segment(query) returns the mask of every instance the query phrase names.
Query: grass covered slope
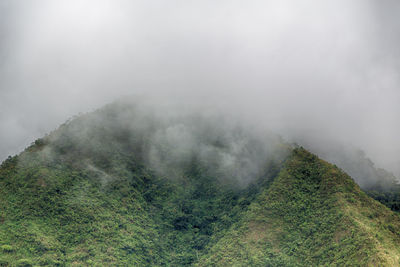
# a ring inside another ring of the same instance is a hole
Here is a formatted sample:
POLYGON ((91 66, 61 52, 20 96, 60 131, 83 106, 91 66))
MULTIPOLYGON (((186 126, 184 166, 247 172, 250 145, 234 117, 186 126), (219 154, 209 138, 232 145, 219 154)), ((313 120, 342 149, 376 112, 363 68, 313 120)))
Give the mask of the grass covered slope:
POLYGON ((244 266, 347 265, 345 264, 398 266, 400 221, 397 214, 370 198, 342 171, 300 148, 293 149, 274 138, 254 135, 242 128, 230 125, 222 120, 208 117, 156 114, 127 103, 115 103, 97 111, 75 118, 44 138, 38 140, 22 153, 3 162, 0 168, 0 266, 194 266, 244 266))
POLYGON ((216 265, 221 266, 310 266, 322 265, 355 266, 400 266, 400 223, 399 216, 369 197, 344 173, 339 169, 309 153, 303 149, 295 149, 285 167, 274 181, 270 187, 265 189, 250 206, 240 220, 232 226, 228 233, 209 249, 208 254, 204 256, 198 264, 200 266, 216 265))
POLYGON ((95 112, 81 116, 65 124, 45 138, 38 140, 20 155, 8 159, 0 166, 0 265, 11 266, 97 265, 154 266, 178 266, 194 264, 205 252, 205 248, 218 240, 229 227, 238 220, 263 187, 279 172, 283 156, 265 157, 262 145, 256 139, 244 137, 240 130, 225 131, 201 118, 162 120, 154 116, 138 115, 138 110, 128 105, 113 104, 95 112), (237 166, 246 171, 240 174, 236 170, 237 166), (181 138, 173 139, 178 133, 181 138))
MULTIPOLYGON (((29 153, 19 157, 32 156, 31 165, 22 167, 18 157, 7 160, 0 170, 0 194, 1 212, 0 235, 0 262, 4 265, 88 265, 128 265, 132 266, 165 265, 179 266, 192 264, 205 252, 204 248, 240 218, 241 214, 256 196, 261 187, 254 184, 242 189, 235 188, 219 182, 213 177, 206 176, 199 163, 195 163, 184 170, 185 176, 175 180, 160 178, 142 166, 136 166, 132 162, 132 171, 128 173, 109 171, 107 175, 116 177, 105 184, 99 175, 105 175, 104 171, 81 170, 61 165, 46 165, 38 160, 37 155, 29 153)), ((264 177, 276 175, 276 170, 272 167, 264 177)))

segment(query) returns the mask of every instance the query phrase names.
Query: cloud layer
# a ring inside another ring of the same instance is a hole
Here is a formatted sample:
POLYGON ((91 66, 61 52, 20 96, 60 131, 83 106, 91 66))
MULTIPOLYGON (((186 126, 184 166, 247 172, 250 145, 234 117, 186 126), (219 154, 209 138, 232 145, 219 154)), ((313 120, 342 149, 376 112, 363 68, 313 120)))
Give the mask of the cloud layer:
POLYGON ((161 95, 166 101, 179 99, 208 108, 219 109, 257 125, 270 128, 288 138, 306 143, 318 142, 323 147, 328 140, 362 148, 379 165, 400 173, 400 96, 398 71, 400 59, 398 47, 400 28, 397 18, 400 6, 396 1, 305 1, 166 1, 88 0, 82 1, 40 0, 33 3, 15 0, 0 0, 0 158, 17 153, 33 140, 50 131, 74 114, 89 111, 124 95, 139 94, 161 95))

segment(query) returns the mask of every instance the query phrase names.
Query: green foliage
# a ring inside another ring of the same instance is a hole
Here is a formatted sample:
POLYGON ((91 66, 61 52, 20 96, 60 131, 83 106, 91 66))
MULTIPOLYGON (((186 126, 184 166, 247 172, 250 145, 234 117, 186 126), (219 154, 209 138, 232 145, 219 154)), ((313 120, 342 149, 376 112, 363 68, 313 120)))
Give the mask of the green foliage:
POLYGON ((20 259, 19 261, 18 259, 16 266, 19 267, 29 267, 33 266, 33 264, 31 260, 29 259, 20 259))
POLYGON ((5 253, 10 253, 14 251, 14 248, 10 245, 2 245, 1 247, 0 245, 0 250, 5 253))
MULTIPOLYGON (((76 118, 45 138, 38 140, 18 156, 8 158, 0 168, 0 266, 183 266, 188 265, 211 266, 271 266, 360 265, 387 263, 398 251, 400 227, 398 217, 365 195, 346 174, 301 148, 295 149, 287 159, 276 154, 277 160, 265 161, 263 172, 244 186, 220 177, 210 164, 197 157, 191 157, 172 171, 164 173, 152 168, 146 162, 144 151, 150 144, 146 133, 136 134, 116 123, 120 110, 115 111, 112 106, 103 110, 76 118), (388 255, 386 259, 376 255, 388 255)), ((224 150, 224 140, 214 140, 212 144, 224 150)), ((169 149, 165 148, 165 157, 169 157, 169 149)), ((282 145, 283 151, 291 149, 282 145)), ((257 149, 258 144, 250 147, 257 149)))
POLYGON ((250 206, 239 221, 235 223, 229 232, 209 249, 209 253, 203 256, 197 265, 202 266, 315 266, 335 265, 346 266, 388 265, 398 265, 397 258, 400 252, 398 246, 400 241, 397 232, 400 228, 399 219, 370 199, 365 196, 354 182, 340 170, 322 161, 302 148, 298 148, 270 187, 264 190, 250 206), (375 233, 381 236, 379 247, 370 233, 375 233))
MULTIPOLYGON (((206 166, 195 160, 184 168, 181 176, 174 178, 160 177, 143 165, 134 155, 111 149, 97 153, 96 146, 85 152, 91 163, 83 164, 82 156, 76 157, 61 153, 64 143, 59 143, 53 150, 59 150, 49 158, 45 147, 31 147, 18 157, 11 158, 4 162, 0 171, 0 199, 3 222, 0 226, 0 239, 15 248, 12 253, 1 255, 0 259, 12 265, 63 265, 67 264, 88 265, 113 265, 117 264, 141 266, 154 265, 170 265, 177 266, 194 264, 204 252, 205 247, 214 242, 236 221, 256 196, 260 188, 256 183, 244 188, 239 188, 221 183, 216 177, 210 176, 206 166)), ((279 171, 279 166, 272 163, 258 183, 264 183, 279 171)))
POLYGON ((378 201, 392 210, 396 212, 400 212, 400 190, 399 186, 393 186, 391 190, 366 190, 366 193, 371 197, 378 201))

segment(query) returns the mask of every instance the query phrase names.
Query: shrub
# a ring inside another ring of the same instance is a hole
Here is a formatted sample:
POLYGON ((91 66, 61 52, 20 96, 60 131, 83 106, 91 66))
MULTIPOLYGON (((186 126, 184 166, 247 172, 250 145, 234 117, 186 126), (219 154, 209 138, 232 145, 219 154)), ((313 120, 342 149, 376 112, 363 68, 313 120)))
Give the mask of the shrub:
POLYGON ((20 259, 19 261, 18 259, 16 266, 21 267, 29 267, 33 266, 33 264, 31 260, 27 259, 20 259))
POLYGON ((14 248, 10 245, 2 245, 0 248, 1 251, 5 253, 10 253, 14 251, 14 248))
POLYGON ((10 266, 9 262, 5 260, 1 259, 0 260, 0 267, 3 267, 10 266))

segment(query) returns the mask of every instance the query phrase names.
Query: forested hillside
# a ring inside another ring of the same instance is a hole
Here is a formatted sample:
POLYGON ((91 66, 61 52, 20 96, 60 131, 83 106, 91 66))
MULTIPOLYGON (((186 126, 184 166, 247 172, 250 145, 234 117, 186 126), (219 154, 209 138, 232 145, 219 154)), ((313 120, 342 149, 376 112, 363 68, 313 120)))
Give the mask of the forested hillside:
POLYGON ((285 144, 280 138, 269 134, 263 135, 229 122, 220 117, 159 113, 126 103, 115 103, 94 112, 76 117, 45 137, 36 141, 20 155, 11 157, 2 163, 0 170, 0 266, 64 265, 181 266, 187 265, 210 266, 252 266, 371 265, 399 266, 400 244, 400 220, 398 215, 369 197, 341 170, 301 148, 285 144))

